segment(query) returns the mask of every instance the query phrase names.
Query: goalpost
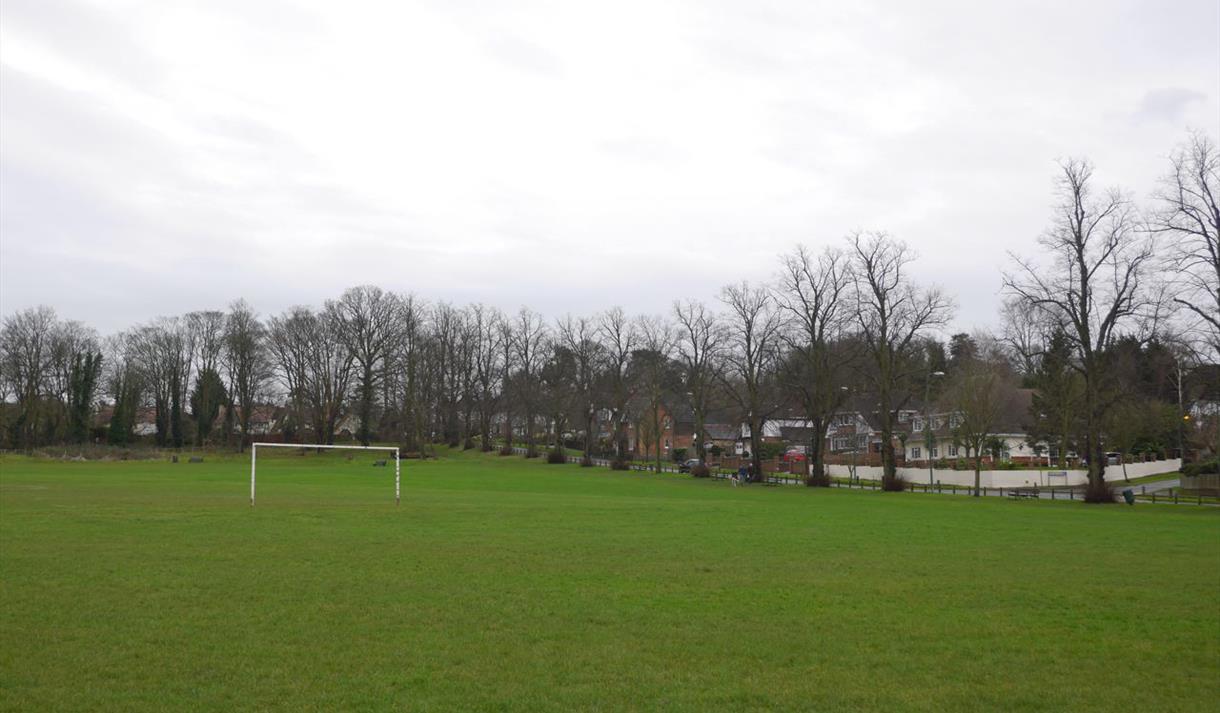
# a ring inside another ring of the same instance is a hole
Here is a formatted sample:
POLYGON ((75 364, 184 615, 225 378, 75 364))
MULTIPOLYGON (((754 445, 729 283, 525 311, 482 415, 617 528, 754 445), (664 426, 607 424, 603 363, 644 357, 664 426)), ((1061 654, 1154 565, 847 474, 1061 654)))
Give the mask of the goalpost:
POLYGON ((395 500, 396 506, 400 504, 400 459, 398 447, 378 446, 357 446, 341 445, 307 444, 273 443, 258 442, 252 444, 251 455, 250 507, 254 507, 256 494, 256 474, 257 452, 259 447, 305 449, 365 450, 380 451, 392 451, 394 456, 395 490, 395 500))

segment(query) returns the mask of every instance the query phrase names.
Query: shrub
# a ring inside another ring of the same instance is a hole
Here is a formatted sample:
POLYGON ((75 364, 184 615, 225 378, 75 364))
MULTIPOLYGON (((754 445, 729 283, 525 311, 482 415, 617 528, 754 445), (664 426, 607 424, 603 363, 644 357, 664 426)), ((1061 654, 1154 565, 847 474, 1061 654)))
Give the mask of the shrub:
POLYGON ((786 449, 785 445, 781 443, 768 443, 764 442, 760 443, 759 454, 761 460, 769 460, 777 457, 785 453, 786 449))
POLYGON ((693 466, 690 471, 692 477, 699 478, 705 478, 710 477, 710 469, 704 464, 700 463, 693 466))
POLYGON ((905 490, 909 487, 907 481, 900 475, 895 474, 893 477, 883 477, 881 483, 881 487, 883 491, 900 492, 905 490))
POLYGON ((540 455, 536 448, 531 446, 527 448, 524 457, 528 459, 536 458, 540 455))
POLYGON ((812 473, 805 478, 806 485, 810 487, 830 487, 831 483, 831 479, 829 475, 825 473, 819 475, 812 473))
POLYGON ((676 462, 681 462, 686 460, 687 448, 674 448, 672 454, 673 452, 673 460, 676 462))
POLYGON ((566 456, 562 449, 553 449, 548 452, 546 462, 550 464, 562 464, 567 462, 566 456))
POLYGON ((1220 473, 1220 459, 1212 459, 1212 460, 1196 462, 1184 465, 1180 468, 1180 472, 1184 475, 1189 476, 1196 476, 1206 474, 1213 474, 1220 473))
POLYGON ((499 453, 500 456, 511 456, 514 452, 511 446, 505 445, 500 448, 499 453))
POLYGON ((1115 493, 1110 484, 1103 482, 1088 481, 1085 488, 1084 499, 1085 503, 1115 503, 1115 493))
POLYGON ((611 461, 610 468, 613 470, 629 470, 629 465, 627 461, 617 458, 611 461))
POLYGON ((593 467, 593 462, 591 456, 585 455, 581 457, 580 464, 581 467, 593 467))

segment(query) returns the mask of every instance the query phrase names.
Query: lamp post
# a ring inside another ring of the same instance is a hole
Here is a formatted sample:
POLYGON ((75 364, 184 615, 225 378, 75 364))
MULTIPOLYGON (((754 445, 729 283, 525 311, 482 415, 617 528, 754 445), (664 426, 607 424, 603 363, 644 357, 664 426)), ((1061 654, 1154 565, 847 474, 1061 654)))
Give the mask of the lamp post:
POLYGON ((934 485, 932 450, 934 442, 934 436, 932 427, 930 397, 930 386, 932 378, 937 377, 942 377, 945 375, 943 371, 934 371, 930 373, 926 382, 925 395, 925 423, 926 443, 929 478, 929 485, 934 485))

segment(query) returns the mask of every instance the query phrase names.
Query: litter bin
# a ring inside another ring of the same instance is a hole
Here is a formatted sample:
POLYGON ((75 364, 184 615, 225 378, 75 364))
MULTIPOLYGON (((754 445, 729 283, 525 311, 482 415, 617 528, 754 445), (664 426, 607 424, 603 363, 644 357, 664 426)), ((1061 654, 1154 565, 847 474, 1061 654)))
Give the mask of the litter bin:
POLYGON ((1128 505, 1133 505, 1135 501, 1135 497, 1132 488, 1127 488, 1122 491, 1122 495, 1124 499, 1128 505))

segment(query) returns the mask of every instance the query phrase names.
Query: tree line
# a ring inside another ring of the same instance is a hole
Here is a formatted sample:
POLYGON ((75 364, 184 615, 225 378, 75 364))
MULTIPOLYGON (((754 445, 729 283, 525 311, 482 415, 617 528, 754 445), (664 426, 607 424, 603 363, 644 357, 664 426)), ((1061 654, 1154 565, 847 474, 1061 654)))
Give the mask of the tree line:
MULTIPOLYGON (((160 318, 107 337, 42 305, 7 316, 0 331, 0 395, 4 446, 25 449, 56 442, 130 443, 141 409, 155 413, 154 441, 161 446, 224 444, 241 447, 251 440, 253 417, 261 403, 282 405, 284 438, 331 443, 346 423, 360 442, 391 441, 417 451, 439 442, 467 448, 510 448, 518 438, 531 456, 543 448, 560 454, 566 434, 577 436, 585 455, 607 450, 618 463, 629 459, 628 424, 659 461, 664 421, 680 411, 691 413, 697 443, 706 442, 709 416, 726 413, 744 426, 756 472, 761 472, 763 426, 778 415, 798 415, 809 424, 810 483, 826 483, 824 438, 834 414, 850 406, 876 417, 886 486, 900 488, 895 445, 899 412, 926 397, 961 416, 954 435, 978 462, 1008 393, 1021 385, 1036 390, 1027 428, 1033 442, 1080 454, 1088 463, 1092 496, 1106 498, 1102 477, 1107 449, 1183 445, 1185 403, 1197 398, 1217 399, 1216 364, 1220 348, 1220 160, 1209 137, 1193 133, 1172 155, 1160 188, 1144 208, 1123 190, 1099 188, 1087 160, 1065 160, 1056 179, 1057 201, 1035 256, 1012 255, 1003 279, 1004 305, 994 332, 942 337, 956 306, 943 290, 912 279, 913 250, 882 231, 860 231, 820 250, 801 245, 782 257, 772 281, 725 285, 716 304, 677 300, 662 314, 630 316, 619 308, 550 320, 528 307, 511 314, 482 304, 455 306, 362 284, 317 307, 298 306, 264 318, 242 299, 225 309, 160 318), (100 403, 111 409, 103 429, 93 423, 100 403), (605 444, 596 438, 602 426, 612 434, 605 444)), ((1215 454, 1215 439, 1202 445, 1215 454)))

